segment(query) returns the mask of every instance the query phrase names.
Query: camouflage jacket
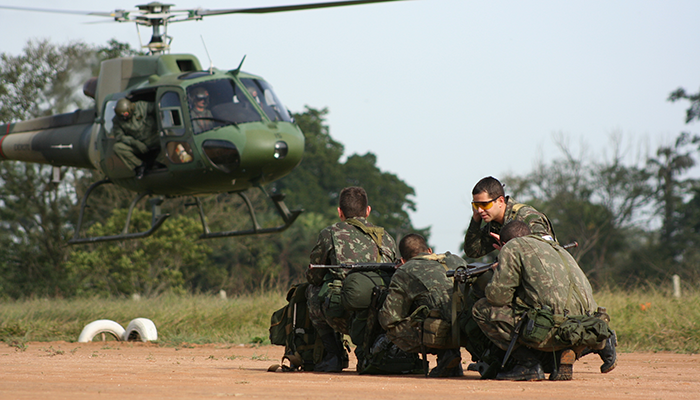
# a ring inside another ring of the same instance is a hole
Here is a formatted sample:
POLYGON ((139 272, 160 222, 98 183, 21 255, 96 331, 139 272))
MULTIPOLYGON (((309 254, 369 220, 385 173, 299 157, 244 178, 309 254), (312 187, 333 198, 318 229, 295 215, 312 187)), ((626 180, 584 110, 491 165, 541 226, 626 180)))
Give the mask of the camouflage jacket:
MULTIPOLYGON (((381 227, 377 227, 367 222, 365 218, 350 218, 323 229, 320 233, 316 244, 310 254, 310 264, 333 265, 344 263, 377 262, 392 263, 397 260, 397 254, 396 244, 392 236, 381 227), (381 239, 381 248, 375 241, 370 234, 366 233, 361 229, 366 229, 376 235, 377 242, 381 239)), ((344 279, 347 272, 341 269, 323 270, 307 270, 307 281, 318 286, 323 280, 344 279)))
POLYGON ((413 258, 398 268, 392 277, 387 296, 378 314, 379 321, 383 329, 388 330, 405 320, 418 308, 424 305, 430 310, 438 309, 443 319, 451 320, 451 299, 453 288, 453 283, 446 275, 446 265, 451 265, 451 262, 445 260, 446 257, 457 257, 464 263, 461 258, 455 255, 429 254, 424 253, 413 258))
POLYGON ((512 239, 501 249, 498 260, 498 265, 490 282, 485 289, 486 298, 491 305, 498 307, 511 305, 518 312, 526 309, 548 307, 556 314, 565 314, 564 310, 567 309, 569 315, 582 315, 595 312, 597 306, 593 298, 591 286, 587 278, 574 259, 569 253, 555 242, 543 239, 536 234, 512 239))
POLYGON ((497 243, 489 233, 500 234, 501 229, 504 225, 513 220, 518 220, 527 223, 533 234, 541 236, 550 236, 554 241, 556 238, 552 226, 546 215, 527 205, 518 203, 513 199, 508 196, 506 199, 506 206, 503 224, 493 221, 482 225, 483 221, 477 222, 472 218, 465 236, 464 245, 464 251, 467 257, 474 258, 480 258, 494 250, 493 245, 497 243))
POLYGON ((199 112, 196 108, 190 109, 190 115, 194 132, 196 134, 209 130, 213 129, 214 125, 213 114, 209 109, 205 109, 199 112))
POLYGON ((133 103, 134 107, 133 114, 129 120, 123 120, 116 115, 113 119, 113 124, 112 133, 118 141, 124 141, 124 137, 128 136, 143 143, 149 148, 158 147, 160 138, 157 132, 157 126, 154 116, 155 108, 154 103, 143 101, 138 101, 133 103))

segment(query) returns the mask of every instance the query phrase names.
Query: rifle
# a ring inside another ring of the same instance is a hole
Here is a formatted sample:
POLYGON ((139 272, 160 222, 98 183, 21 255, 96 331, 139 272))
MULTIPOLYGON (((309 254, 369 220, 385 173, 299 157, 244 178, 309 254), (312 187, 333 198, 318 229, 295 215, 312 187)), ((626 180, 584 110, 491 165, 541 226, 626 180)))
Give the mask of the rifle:
MULTIPOLYGON (((475 263, 467 264, 466 268, 461 267, 454 270, 450 270, 446 271, 446 277, 454 277, 455 281, 460 283, 464 283, 468 281, 471 277, 477 276, 487 271, 493 267, 497 262, 490 263, 475 263)), ((575 241, 571 242, 562 246, 564 249, 568 249, 578 247, 578 243, 575 241)))
POLYGON ((394 271, 399 264, 393 263, 342 263, 337 265, 332 265, 310 264, 309 267, 311 269, 329 269, 338 268, 347 269, 355 271, 364 271, 383 270, 394 271))

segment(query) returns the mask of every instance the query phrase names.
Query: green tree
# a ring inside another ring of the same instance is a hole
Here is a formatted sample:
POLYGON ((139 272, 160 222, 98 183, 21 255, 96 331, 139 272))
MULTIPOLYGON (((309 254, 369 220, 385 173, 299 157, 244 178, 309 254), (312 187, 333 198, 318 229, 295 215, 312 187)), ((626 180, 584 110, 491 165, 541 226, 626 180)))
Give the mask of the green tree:
POLYGON ((700 137, 686 133, 681 133, 676 139, 672 146, 660 146, 656 153, 656 158, 648 159, 648 169, 655 176, 656 200, 658 207, 663 213, 661 240, 664 246, 673 247, 674 237, 677 232, 675 213, 682 203, 684 197, 695 181, 694 179, 681 179, 681 175, 696 164, 692 154, 695 150, 695 145, 700 141, 700 137))
MULTIPOLYGON (((61 184, 52 183, 52 167, 9 161, 5 161, 0 164, 0 197, 3 232, 0 236, 0 265, 3 277, 0 294, 16 297, 23 296, 62 296, 71 294, 71 287, 66 274, 65 265, 70 249, 65 246, 65 241, 70 235, 76 215, 75 210, 76 194, 74 186, 84 173, 67 169, 62 170, 66 177, 61 184)), ((104 48, 94 48, 83 43, 76 42, 65 45, 56 45, 46 41, 30 41, 20 55, 0 54, 0 122, 10 122, 70 111, 76 108, 90 106, 92 100, 82 95, 82 82, 99 69, 100 54, 117 54, 124 50, 121 43, 114 41, 104 48)))
POLYGON ((429 228, 417 229, 413 227, 408 212, 415 211, 415 204, 412 198, 415 194, 414 189, 393 174, 381 171, 376 165, 376 156, 370 152, 364 155, 351 154, 343 164, 341 160, 344 150, 343 145, 333 139, 330 134, 324 118, 328 113, 327 109, 319 110, 307 107, 305 112, 293 115, 305 135, 306 141, 304 158, 299 166, 288 176, 273 184, 273 189, 287 194, 289 204, 336 219, 337 215, 336 210, 340 191, 346 186, 362 186, 367 192, 373 210, 369 221, 386 228, 392 235, 399 237, 409 232, 419 232, 429 238, 429 228))
MULTIPOLYGON (((202 288, 191 285, 200 278, 209 274, 212 266, 207 258, 212 249, 204 242, 190 240, 202 230, 197 220, 183 216, 177 216, 172 218, 153 235, 144 239, 94 244, 79 248, 71 254, 66 267, 69 273, 69 280, 74 284, 77 295, 130 295, 135 293, 147 296, 153 296, 168 291, 174 292, 195 291, 202 288)), ((97 223, 90 228, 88 233, 92 236, 103 236, 119 230, 124 224, 128 210, 116 209, 104 225, 97 223)), ((136 231, 145 231, 151 222, 151 214, 145 211, 135 210, 132 216, 132 225, 136 231)))
POLYGON ((627 238, 639 231, 636 222, 650 198, 652 192, 647 183, 648 175, 641 165, 624 165, 618 138, 613 140, 613 154, 611 158, 595 162, 584 151, 575 157, 560 137, 557 143, 563 156, 548 163, 540 162, 534 171, 524 176, 508 177, 504 180, 516 199, 530 203, 550 218, 559 241, 563 243, 576 240, 580 246, 572 253, 592 281, 601 283, 611 281, 616 274, 615 267, 624 253, 629 250, 627 238))

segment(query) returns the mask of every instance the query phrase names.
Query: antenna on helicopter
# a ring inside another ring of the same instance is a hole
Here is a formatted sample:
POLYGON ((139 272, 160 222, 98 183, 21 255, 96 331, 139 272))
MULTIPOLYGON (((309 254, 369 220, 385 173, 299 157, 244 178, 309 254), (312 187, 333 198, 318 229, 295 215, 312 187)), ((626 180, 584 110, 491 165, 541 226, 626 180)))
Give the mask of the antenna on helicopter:
POLYGON ((242 67, 244 60, 245 62, 246 55, 244 55, 239 65, 236 69, 232 71, 233 75, 237 75, 240 71, 242 67))
POLYGON ((200 35, 204 48, 210 63, 209 73, 212 74, 213 70, 213 63, 207 48, 206 44, 204 40, 203 35, 200 35))

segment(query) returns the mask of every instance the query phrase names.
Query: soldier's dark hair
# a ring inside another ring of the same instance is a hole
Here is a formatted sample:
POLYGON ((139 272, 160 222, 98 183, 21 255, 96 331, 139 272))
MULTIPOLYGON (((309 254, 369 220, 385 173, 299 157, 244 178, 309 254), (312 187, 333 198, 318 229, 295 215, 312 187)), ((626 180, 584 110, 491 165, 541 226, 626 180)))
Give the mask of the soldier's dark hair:
POLYGON ((415 233, 412 233, 407 235, 402 238, 399 244, 399 249, 401 256, 404 260, 408 260, 416 256, 420 253, 424 252, 428 252, 429 250, 426 240, 423 236, 415 233))
POLYGON ((531 230, 529 226, 523 221, 514 220, 504 225, 500 232, 500 238, 501 242, 505 244, 510 240, 514 238, 525 236, 531 234, 531 230))
POLYGON ((346 218, 350 218, 365 217, 366 212, 368 205, 368 198, 366 192, 362 187, 353 186, 351 187, 347 187, 341 190, 339 197, 339 207, 346 218))
POLYGON ((506 196, 503 187, 500 181, 493 177, 489 176, 482 179, 475 185, 472 191, 472 195, 477 195, 483 192, 487 192, 492 199, 497 198, 501 196, 506 196))

